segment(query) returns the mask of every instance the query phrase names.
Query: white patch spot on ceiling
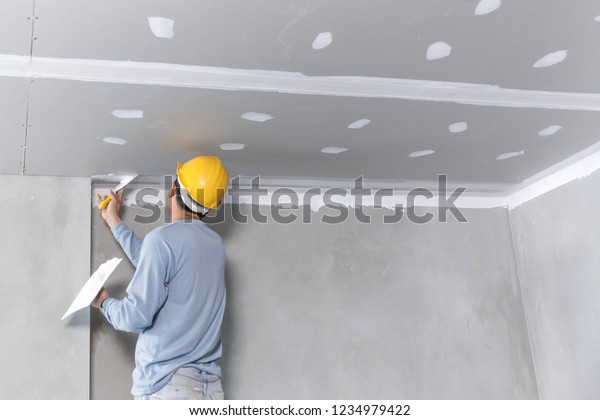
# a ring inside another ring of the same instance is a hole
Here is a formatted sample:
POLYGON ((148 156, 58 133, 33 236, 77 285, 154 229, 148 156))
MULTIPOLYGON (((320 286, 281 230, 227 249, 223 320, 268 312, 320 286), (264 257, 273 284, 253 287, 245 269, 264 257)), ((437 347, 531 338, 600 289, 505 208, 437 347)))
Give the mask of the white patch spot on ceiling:
POLYGON ((428 150, 416 151, 414 152, 409 154, 409 157, 413 158, 420 157, 432 154, 436 153, 435 152, 435 151, 430 149, 426 149, 428 150))
POLYGON ((451 133, 459 133, 467 131, 468 127, 468 123, 466 122, 456 122, 458 123, 451 124, 448 128, 451 133))
POLYGON ((322 153, 331 154, 337 154, 348 151, 350 149, 345 148, 335 147, 326 147, 322 149, 321 150, 322 153))
POLYGON ((600 22, 600 15, 599 15, 594 18, 594 19, 596 22, 600 22))
POLYGON ((115 117, 123 119, 136 119, 143 118, 143 111, 139 110, 114 110, 112 113, 115 117))
POLYGON ((568 50, 560 50, 555 52, 548 54, 540 59, 534 64, 533 68, 540 68, 552 66, 560 63, 565 60, 568 54, 568 50))
POLYGON ((118 145, 123 145, 127 143, 127 141, 119 138, 113 137, 105 137, 107 138, 103 138, 103 141, 107 143, 118 145))
POLYGON ((503 154, 500 155, 495 158, 498 160, 503 160, 511 158, 522 155, 524 155, 524 150, 520 150, 522 151, 515 152, 511 152, 503 154))
POLYGON ((501 7, 501 3, 502 4, 501 0, 480 0, 477 6, 475 11, 475 15, 479 16, 484 15, 491 13, 501 7))
POLYGON ((224 143, 226 144, 222 144, 219 146, 221 150, 228 150, 226 151, 233 150, 242 150, 245 148, 245 144, 235 143, 224 143))
POLYGON ((544 137, 551 136, 564 127, 557 125, 552 125, 554 126, 547 127, 547 128, 540 131, 538 133, 539 136, 544 137))
POLYGON ((242 118, 250 121, 261 122, 265 122, 274 118, 270 115, 261 113, 251 112, 247 112, 249 113, 246 113, 241 116, 242 118))
POLYGON ((428 48, 426 56, 427 60, 436 60, 444 58, 450 55, 452 50, 451 46, 444 42, 439 41, 430 45, 428 48))
POLYGON ((174 20, 162 17, 148 17, 148 21, 152 32, 156 37, 161 38, 173 38, 174 34, 173 28, 174 26, 174 20))
POLYGON ((372 121, 369 119, 360 119, 348 125, 348 128, 353 129, 359 129, 369 124, 372 121))
POLYGON ((318 34, 318 35, 313 42, 312 47, 313 49, 318 50, 328 47, 332 42, 332 34, 329 32, 323 32, 318 34))

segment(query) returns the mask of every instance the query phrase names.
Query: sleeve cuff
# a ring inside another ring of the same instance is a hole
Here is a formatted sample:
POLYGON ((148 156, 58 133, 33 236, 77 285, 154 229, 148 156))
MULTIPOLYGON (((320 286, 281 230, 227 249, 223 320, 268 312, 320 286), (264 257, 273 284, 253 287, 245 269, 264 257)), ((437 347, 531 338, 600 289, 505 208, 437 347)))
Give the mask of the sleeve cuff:
POLYGON ((126 224, 126 223, 122 221, 117 225, 111 229, 112 235, 113 233, 114 238, 118 240, 119 236, 120 236, 129 230, 129 228, 126 224))
POLYGON ((116 299, 110 297, 108 298, 107 298, 101 303, 100 308, 101 313, 105 316, 105 317, 110 323, 110 320, 107 311, 108 308, 113 301, 116 301, 116 299))

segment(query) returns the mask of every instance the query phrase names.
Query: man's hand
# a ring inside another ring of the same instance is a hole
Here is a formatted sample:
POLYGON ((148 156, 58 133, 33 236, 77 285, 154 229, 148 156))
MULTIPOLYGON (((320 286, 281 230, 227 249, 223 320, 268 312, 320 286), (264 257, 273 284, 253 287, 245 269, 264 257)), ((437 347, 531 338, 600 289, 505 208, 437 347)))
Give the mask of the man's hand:
MULTIPOLYGON (((123 191, 119 192, 115 195, 111 190, 109 194, 111 199, 107 206, 103 209, 101 211, 102 216, 107 223, 111 229, 118 225, 121 221, 119 214, 122 205, 123 197, 123 191)), ((97 198, 99 203, 105 198, 97 194, 97 198)))
POLYGON ((110 297, 106 289, 102 288, 91 304, 92 307, 100 309, 101 307, 102 302, 106 299, 110 297))

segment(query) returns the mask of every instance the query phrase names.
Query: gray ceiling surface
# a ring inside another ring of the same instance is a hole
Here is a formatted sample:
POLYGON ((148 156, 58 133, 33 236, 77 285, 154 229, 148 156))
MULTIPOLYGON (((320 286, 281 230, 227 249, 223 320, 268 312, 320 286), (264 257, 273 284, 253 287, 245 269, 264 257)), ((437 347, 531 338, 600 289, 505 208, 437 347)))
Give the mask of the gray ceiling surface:
POLYGON ((2 0, 0 3, 0 54, 29 55, 32 47, 32 38, 33 10, 34 0, 2 0))
MULTIPOLYGON (((454 102, 273 93, 253 90, 229 90, 71 80, 32 76, 28 72, 12 77, 0 76, 0 172, 36 175, 82 176, 131 172, 152 175, 173 173, 174 162, 205 153, 221 156, 233 175, 321 179, 431 180, 443 172, 456 182, 516 184, 600 141, 599 111, 467 105, 454 102), (125 119, 114 117, 114 110, 141 110, 144 118, 125 119), (261 123, 240 118, 248 112, 266 113, 273 118, 261 123), (349 129, 348 124, 367 118, 371 123, 359 129, 349 129), (244 144, 244 150, 221 150, 220 144, 244 144), (327 147, 349 149, 337 155, 320 152, 327 147), (412 153, 431 150, 436 153, 412 158, 412 153), (460 131, 451 133, 450 125, 464 122, 460 131), (516 153, 515 157, 499 160, 506 153, 516 153)), ((16 57, 59 58, 126 63, 137 62, 292 72, 312 76, 352 76, 494 85, 504 89, 600 94, 600 2, 580 0, 517 0, 489 1, 501 7, 482 16, 474 15, 480 0, 330 0, 326 1, 234 0, 139 0, 94 2, 86 0, 2 0, 0 14, 0 71, 16 57), (148 17, 163 17, 173 21, 173 37, 158 37, 151 30, 148 17), (452 47, 443 58, 427 60, 428 46, 442 42, 452 47), (319 33, 331 33, 331 43, 320 50, 312 47, 319 33), (550 53, 563 56, 546 67, 533 67, 538 60, 550 53)))
POLYGON ((0 100, 0 143, 1 147, 0 152, 0 173, 7 174, 21 174, 23 165, 23 147, 25 146, 26 130, 27 96, 29 81, 25 79, 0 77, 0 92, 2 92, 0 100))

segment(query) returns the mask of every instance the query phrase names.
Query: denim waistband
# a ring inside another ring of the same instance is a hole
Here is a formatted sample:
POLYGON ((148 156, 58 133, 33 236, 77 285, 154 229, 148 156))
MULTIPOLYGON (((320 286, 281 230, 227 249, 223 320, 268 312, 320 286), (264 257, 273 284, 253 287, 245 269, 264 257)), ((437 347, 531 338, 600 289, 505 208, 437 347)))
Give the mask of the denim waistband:
POLYGON ((177 369, 174 375, 180 375, 187 378, 194 380, 210 383, 215 382, 221 379, 219 376, 207 373, 193 367, 184 367, 177 369))

